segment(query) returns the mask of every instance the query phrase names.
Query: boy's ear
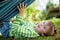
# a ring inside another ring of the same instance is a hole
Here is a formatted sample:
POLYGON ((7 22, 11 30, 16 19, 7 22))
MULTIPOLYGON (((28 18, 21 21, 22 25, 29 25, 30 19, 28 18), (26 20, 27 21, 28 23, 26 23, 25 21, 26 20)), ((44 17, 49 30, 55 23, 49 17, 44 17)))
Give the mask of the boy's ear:
POLYGON ((57 33, 57 28, 56 30, 55 28, 53 36, 54 34, 54 37, 57 33))
POLYGON ((54 32, 54 34, 57 34, 57 29, 55 29, 54 32))

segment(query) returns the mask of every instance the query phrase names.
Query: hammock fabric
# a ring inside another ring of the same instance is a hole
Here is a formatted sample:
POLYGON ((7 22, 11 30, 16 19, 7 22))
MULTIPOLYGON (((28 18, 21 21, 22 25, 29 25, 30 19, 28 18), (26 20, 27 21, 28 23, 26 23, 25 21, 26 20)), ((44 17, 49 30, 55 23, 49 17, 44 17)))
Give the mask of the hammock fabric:
POLYGON ((13 17, 18 13, 18 11, 16 7, 17 6, 21 3, 22 3, 23 1, 27 8, 34 0, 5 0, 7 1, 3 0, 5 1, 0 1, 0 31, 4 37, 7 37, 9 33, 9 31, 10 25, 9 20, 13 17), (26 4, 27 4, 27 5, 26 6, 26 4))

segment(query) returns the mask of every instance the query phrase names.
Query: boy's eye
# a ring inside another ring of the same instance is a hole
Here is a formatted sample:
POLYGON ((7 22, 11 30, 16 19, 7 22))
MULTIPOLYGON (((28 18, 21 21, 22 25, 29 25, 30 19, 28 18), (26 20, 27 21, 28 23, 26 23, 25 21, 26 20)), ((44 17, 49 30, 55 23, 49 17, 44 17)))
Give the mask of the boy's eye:
POLYGON ((40 28, 39 24, 38 27, 40 28))
POLYGON ((46 29, 45 25, 44 28, 45 29, 46 29))

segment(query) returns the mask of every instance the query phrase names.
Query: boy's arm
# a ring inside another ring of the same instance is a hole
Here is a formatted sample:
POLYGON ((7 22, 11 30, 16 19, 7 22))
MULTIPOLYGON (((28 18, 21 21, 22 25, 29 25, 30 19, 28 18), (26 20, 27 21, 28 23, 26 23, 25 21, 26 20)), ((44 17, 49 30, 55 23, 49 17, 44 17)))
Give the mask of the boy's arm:
MULTIPOLYGON (((18 8, 18 12, 19 10, 18 16, 23 16, 24 13, 26 9, 25 10, 24 2, 19 4, 21 5, 16 7, 18 8)), ((13 22, 14 20, 14 18, 13 18, 9 21, 13 22)))

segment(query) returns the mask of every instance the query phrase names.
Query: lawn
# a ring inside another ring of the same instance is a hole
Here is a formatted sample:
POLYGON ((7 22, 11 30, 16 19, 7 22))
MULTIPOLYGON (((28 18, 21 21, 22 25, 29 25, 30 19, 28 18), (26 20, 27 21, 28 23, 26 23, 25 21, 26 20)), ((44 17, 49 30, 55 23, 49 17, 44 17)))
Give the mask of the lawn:
POLYGON ((43 37, 31 38, 26 38, 16 39, 6 38, 8 39, 0 37, 0 40, 54 40, 54 37, 50 36, 48 37, 43 37))

